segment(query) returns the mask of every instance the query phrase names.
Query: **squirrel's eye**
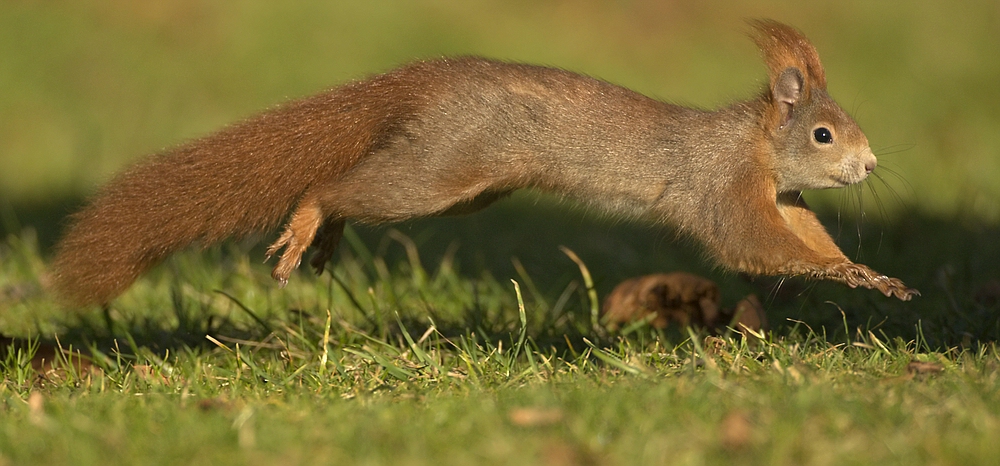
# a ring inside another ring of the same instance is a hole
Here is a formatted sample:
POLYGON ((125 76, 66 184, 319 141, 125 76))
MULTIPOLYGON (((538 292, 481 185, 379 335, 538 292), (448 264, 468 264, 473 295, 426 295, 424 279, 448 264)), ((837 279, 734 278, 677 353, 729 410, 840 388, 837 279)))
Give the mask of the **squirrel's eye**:
POLYGON ((833 142, 833 138, 831 133, 829 129, 825 127, 819 127, 814 130, 814 138, 816 142, 823 144, 829 144, 833 142))

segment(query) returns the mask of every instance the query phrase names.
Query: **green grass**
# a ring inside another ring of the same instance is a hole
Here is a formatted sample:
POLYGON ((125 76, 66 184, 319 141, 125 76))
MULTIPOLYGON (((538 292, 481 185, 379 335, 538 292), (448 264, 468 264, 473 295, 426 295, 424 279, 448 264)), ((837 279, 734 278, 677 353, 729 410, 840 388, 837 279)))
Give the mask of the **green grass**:
POLYGON ((670 349, 625 347, 608 352, 650 372, 646 377, 627 374, 584 357, 564 359, 533 350, 536 368, 481 344, 466 350, 435 350, 448 345, 435 335, 421 346, 448 373, 439 373, 410 352, 400 354, 398 346, 357 349, 362 355, 336 352, 324 370, 315 351, 288 360, 276 350, 236 350, 193 351, 170 361, 139 359, 152 365, 146 376, 128 369, 51 381, 34 391, 44 398, 39 408, 30 408, 13 383, 5 386, 1 447, 7 460, 17 463, 278 463, 445 464, 990 464, 997 456, 996 354, 914 354, 912 347, 890 343, 888 349, 855 346, 839 347, 806 337, 763 344, 758 351, 728 340, 708 359, 699 358, 689 343, 670 349), (945 373, 928 379, 899 377, 910 356, 943 362, 945 373), (747 430, 734 433, 725 420, 735 415, 747 430), (401 380, 388 374, 393 370, 416 373, 401 380), (373 354, 388 360, 374 363, 373 354), (477 359, 470 366, 460 359, 477 359))
POLYGON ((990 1, 910 4, 846 1, 828 9, 774 0, 717 3, 396 1, 392 2, 145 2, 97 0, 90 2, 4 2, 0 9, 0 333, 17 341, 0 349, 0 464, 272 463, 447 464, 993 464, 1000 455, 1000 356, 995 345, 1000 337, 1000 157, 996 5, 990 1), (669 232, 595 217, 548 198, 522 194, 473 216, 406 223, 393 231, 353 226, 330 275, 296 274, 285 289, 276 288, 255 241, 178 254, 140 280, 107 309, 66 310, 46 290, 47 261, 65 216, 104 180, 135 158, 211 131, 276 103, 420 58, 466 54, 553 65, 594 75, 667 100, 709 107, 754 94, 766 74, 742 29, 745 17, 771 17, 797 25, 816 43, 827 70, 831 93, 859 120, 880 158, 879 176, 864 193, 845 190, 806 194, 848 255, 920 289, 924 295, 907 304, 828 283, 754 281, 713 269, 688 242, 674 242, 669 232), (725 306, 752 292, 762 296, 773 330, 761 339, 709 338, 697 330, 636 328, 623 335, 592 325, 590 291, 559 245, 573 249, 590 270, 599 299, 630 276, 677 270, 696 272, 719 282, 725 306), (38 373, 30 364, 59 347, 87 354, 86 369, 58 359, 38 373))
MULTIPOLYGON (((1000 394, 996 310, 976 325, 991 332, 948 348, 928 343, 946 336, 917 327, 904 338, 876 325, 852 327, 838 310, 830 327, 814 327, 806 321, 785 321, 763 338, 710 337, 680 328, 663 333, 644 326, 622 335, 591 326, 589 297, 575 265, 566 258, 563 267, 572 277, 558 294, 538 290, 551 286, 546 278, 515 274, 515 280, 462 273, 459 253, 426 269, 410 239, 397 232, 382 235, 408 258, 393 260, 388 246, 369 250, 365 245, 381 232, 350 234, 332 274, 316 279, 301 273, 283 290, 271 284, 265 267, 248 262, 260 252, 237 246, 180 254, 141 280, 103 314, 97 309, 68 315, 41 288, 45 265, 30 234, 10 238, 0 249, 4 310, 0 324, 27 338, 5 349, 0 368, 0 460, 14 464, 251 463, 476 464, 988 464, 1000 454, 1000 394), (37 345, 84 351, 94 366, 81 368, 59 357, 39 375, 29 366, 37 345), (912 362, 930 363, 927 368, 909 368, 912 362)), ((837 301, 848 307, 855 291, 834 289, 837 301)), ((784 311, 777 297, 768 304, 772 319, 784 311)), ((916 300, 918 317, 932 311, 916 300)))

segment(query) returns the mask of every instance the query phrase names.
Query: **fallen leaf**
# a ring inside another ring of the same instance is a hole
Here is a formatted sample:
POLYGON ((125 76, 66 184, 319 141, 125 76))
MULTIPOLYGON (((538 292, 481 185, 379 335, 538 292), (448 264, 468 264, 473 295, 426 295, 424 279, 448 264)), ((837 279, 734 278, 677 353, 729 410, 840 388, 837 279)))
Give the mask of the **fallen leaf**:
POLYGON ((914 377, 935 375, 944 371, 944 366, 938 363, 930 362, 912 361, 906 365, 906 370, 909 376, 914 377))
POLYGON ((745 336, 749 335, 750 331, 757 332, 768 330, 768 324, 766 314, 762 305, 758 297, 754 294, 750 294, 740 301, 731 312, 723 312, 723 317, 729 319, 726 323, 745 336))
POLYGON ((137 378, 151 384, 164 384, 168 382, 168 378, 161 373, 157 374, 154 367, 150 365, 132 365, 133 372, 137 375, 137 378))
POLYGON ((39 392, 35 391, 30 393, 27 402, 28 402, 29 412, 35 415, 39 414, 43 414, 44 406, 44 396, 39 392))
POLYGON ((723 419, 720 424, 720 439, 722 446, 728 450, 740 450, 749 446, 752 440, 753 428, 752 424, 747 414, 740 410, 732 410, 723 419))
POLYGON ((675 272, 666 274, 656 274, 633 278, 620 283, 606 298, 602 307, 603 319, 613 328, 622 323, 638 321, 647 318, 651 318, 651 325, 657 328, 664 328, 669 325, 715 327, 719 314, 720 294, 717 285, 712 281, 696 275, 682 272, 675 272))
POLYGON ((515 408, 509 411, 508 416, 512 424, 523 427, 531 427, 546 426, 558 423, 563 419, 563 412, 557 408, 538 408, 530 407, 528 408, 515 408))
POLYGON ((29 421, 34 425, 39 426, 45 423, 44 402, 44 397, 40 392, 34 391, 29 394, 27 402, 29 410, 29 421))
POLYGON ((681 272, 655 274, 632 278, 619 283, 604 301, 602 308, 603 321, 612 329, 627 323, 648 320, 651 326, 662 329, 672 325, 705 327, 717 334, 723 333, 728 325, 746 337, 752 332, 760 332, 768 329, 766 313, 758 297, 753 294, 747 296, 732 309, 720 309, 720 291, 714 282, 698 275, 681 272))
POLYGON ((197 406, 200 410, 205 411, 223 410, 228 411, 232 409, 232 403, 225 399, 219 398, 206 398, 198 401, 197 406))

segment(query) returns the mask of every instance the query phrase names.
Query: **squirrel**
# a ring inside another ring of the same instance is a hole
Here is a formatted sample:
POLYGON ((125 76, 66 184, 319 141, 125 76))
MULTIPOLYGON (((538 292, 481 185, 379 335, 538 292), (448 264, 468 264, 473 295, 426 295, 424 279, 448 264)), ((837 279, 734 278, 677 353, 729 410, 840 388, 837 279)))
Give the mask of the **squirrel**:
POLYGON ((281 252, 271 276, 284 285, 310 245, 317 250, 309 263, 320 274, 333 255, 348 220, 370 224, 477 211, 523 187, 559 194, 615 214, 674 227, 679 234, 698 240, 713 261, 727 269, 754 275, 803 276, 873 289, 905 301, 920 293, 845 256, 803 200, 802 190, 844 187, 863 181, 878 163, 861 128, 827 95, 825 73, 813 44, 797 29, 772 20, 753 20, 750 35, 761 50, 768 69, 769 84, 757 97, 710 111, 668 104, 604 81, 558 69, 472 57, 420 61, 281 106, 141 161, 103 187, 86 207, 71 217, 70 227, 56 247, 52 280, 58 294, 77 305, 107 304, 146 271, 172 253, 194 243, 203 245, 273 230, 287 219, 283 232, 265 252, 268 258, 281 252))

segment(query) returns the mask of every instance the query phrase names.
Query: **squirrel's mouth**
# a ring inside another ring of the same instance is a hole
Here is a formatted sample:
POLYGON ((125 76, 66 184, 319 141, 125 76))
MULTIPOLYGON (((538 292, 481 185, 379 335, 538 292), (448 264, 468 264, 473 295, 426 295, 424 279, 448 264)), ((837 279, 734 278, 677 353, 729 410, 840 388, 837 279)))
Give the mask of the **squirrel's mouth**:
POLYGON ((830 188, 840 188, 845 187, 859 183, 863 181, 867 178, 867 173, 858 177, 846 178, 840 178, 838 177, 832 178, 834 185, 830 188))
POLYGON ((829 189, 834 189, 846 187, 854 183, 847 182, 834 178, 832 179, 831 180, 831 185, 826 188, 829 189))
POLYGON ((840 173, 832 174, 831 179, 835 185, 834 188, 844 187, 862 182, 867 178, 871 171, 866 168, 865 164, 860 162, 855 164, 844 164, 841 168, 840 173))

